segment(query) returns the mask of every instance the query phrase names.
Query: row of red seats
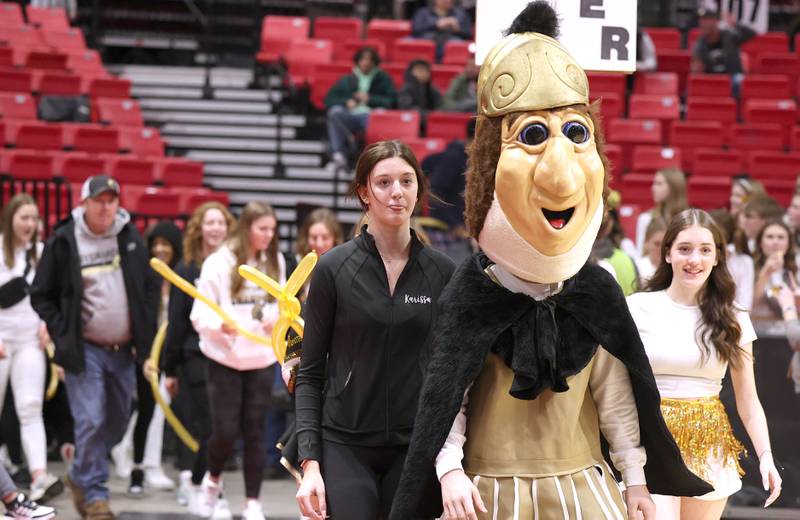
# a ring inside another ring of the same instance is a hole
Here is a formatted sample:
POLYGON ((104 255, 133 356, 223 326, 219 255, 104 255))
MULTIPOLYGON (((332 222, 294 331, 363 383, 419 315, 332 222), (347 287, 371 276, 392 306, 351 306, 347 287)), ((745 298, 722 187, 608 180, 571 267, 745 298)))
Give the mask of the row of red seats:
MULTIPOLYGON (((94 121, 121 126, 133 126, 138 127, 145 126, 139 102, 131 99, 105 98, 91 99, 92 109, 92 117, 94 121)), ((35 120, 37 116, 36 103, 33 96, 27 93, 0 92, 0 118, 13 120, 35 120)))
MULTIPOLYGON (((767 32, 756 36, 741 46, 741 51, 753 58, 765 53, 788 53, 790 41, 788 34, 784 32, 767 32)), ((652 39, 657 51, 669 49, 686 49, 691 51, 700 35, 700 28, 691 28, 688 34, 686 47, 681 46, 682 36, 679 29, 663 27, 649 27, 643 29, 652 39)), ((800 52, 800 34, 796 34, 794 42, 794 48, 796 52, 800 52)))
POLYGON ((18 180, 28 180, 47 181, 62 179, 68 182, 80 183, 90 176, 101 174, 111 175, 122 183, 147 186, 157 183, 167 186, 180 186, 201 187, 203 180, 203 163, 172 157, 150 157, 146 158, 115 154, 91 154, 80 152, 47 152, 23 149, 0 150, 0 172, 18 180))
POLYGON ((11 27, 18 27, 26 25, 26 18, 28 24, 38 27, 55 30, 62 30, 69 29, 70 25, 66 12, 63 8, 43 8, 30 5, 25 5, 24 19, 22 8, 18 3, 10 2, 0 2, 0 26, 4 29, 11 27))
POLYGON ((32 93, 40 95, 49 95, 72 96, 87 95, 94 98, 121 98, 125 99, 131 97, 131 82, 126 79, 69 73, 61 71, 54 71, 22 69, 0 69, 0 92, 15 92, 32 93))
POLYGON ((91 153, 121 153, 128 152, 134 155, 146 157, 151 156, 158 157, 164 155, 164 143, 157 129, 148 127, 108 127, 96 124, 84 123, 48 123, 31 120, 0 120, 0 144, 19 148, 56 151, 73 150, 91 153))

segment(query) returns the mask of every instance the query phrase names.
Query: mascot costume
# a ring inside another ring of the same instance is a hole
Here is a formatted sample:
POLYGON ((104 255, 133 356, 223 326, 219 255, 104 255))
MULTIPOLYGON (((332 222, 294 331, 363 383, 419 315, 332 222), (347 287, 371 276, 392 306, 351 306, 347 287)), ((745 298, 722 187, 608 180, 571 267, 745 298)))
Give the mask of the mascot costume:
POLYGON ((394 520, 439 516, 443 504, 429 497, 439 489, 438 478, 463 469, 488 512, 475 511, 480 519, 494 520, 567 518, 627 519, 625 501, 603 454, 605 450, 627 486, 646 485, 652 493, 695 496, 712 489, 687 469, 662 417, 654 377, 620 287, 603 268, 586 263, 603 218, 609 176, 600 124, 589 101, 587 75, 557 40, 557 15, 545 1, 529 3, 484 61, 479 75, 477 128, 467 173, 466 223, 483 250, 460 266, 442 295, 440 316, 408 455, 390 519, 394 520))

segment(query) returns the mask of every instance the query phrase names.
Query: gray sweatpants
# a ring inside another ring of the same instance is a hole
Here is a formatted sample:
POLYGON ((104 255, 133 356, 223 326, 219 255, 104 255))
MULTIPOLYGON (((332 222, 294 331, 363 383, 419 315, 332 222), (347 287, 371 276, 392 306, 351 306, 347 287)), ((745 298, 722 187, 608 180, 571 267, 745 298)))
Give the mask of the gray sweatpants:
POLYGON ((0 463, 0 499, 1 499, 10 493, 16 491, 17 488, 8 472, 4 466, 0 463))

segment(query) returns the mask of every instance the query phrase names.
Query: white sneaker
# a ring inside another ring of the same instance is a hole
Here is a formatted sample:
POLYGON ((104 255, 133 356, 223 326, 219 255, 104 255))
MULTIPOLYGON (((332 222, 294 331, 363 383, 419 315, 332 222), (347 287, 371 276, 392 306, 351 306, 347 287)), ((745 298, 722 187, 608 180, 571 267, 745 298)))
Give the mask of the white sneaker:
POLYGON ((229 503, 224 497, 225 496, 220 495, 216 503, 212 516, 211 515, 212 520, 232 520, 233 518, 229 503))
POLYGON ((162 467, 159 466, 155 467, 149 467, 145 468, 145 483, 147 487, 157 490, 167 491, 171 491, 175 489, 175 482, 164 473, 162 467))
POLYGON ((32 481, 30 491, 30 498, 32 501, 45 503, 62 493, 64 489, 64 484, 56 477, 49 473, 42 473, 37 478, 32 481))
POLYGON ((123 441, 121 443, 113 447, 111 451, 111 456, 115 466, 115 473, 121 478, 126 480, 129 479, 133 466, 132 456, 128 451, 127 447, 123 441))
POLYGON ((187 506, 190 502, 191 495, 194 490, 193 484, 191 480, 192 472, 184 469, 179 476, 179 485, 177 491, 177 503, 182 506, 187 506))
POLYGON ((205 496, 201 486, 197 486, 190 492, 188 508, 188 513, 191 515, 203 518, 210 518, 213 513, 213 507, 208 504, 204 497, 205 496))
POLYGON ((210 478, 209 473, 205 474, 199 490, 190 504, 190 514, 206 518, 211 518, 215 511, 222 489, 222 482, 214 483, 210 478))
POLYGON ((259 501, 257 500, 248 499, 246 502, 246 506, 242 513, 242 520, 265 520, 262 507, 259 501))

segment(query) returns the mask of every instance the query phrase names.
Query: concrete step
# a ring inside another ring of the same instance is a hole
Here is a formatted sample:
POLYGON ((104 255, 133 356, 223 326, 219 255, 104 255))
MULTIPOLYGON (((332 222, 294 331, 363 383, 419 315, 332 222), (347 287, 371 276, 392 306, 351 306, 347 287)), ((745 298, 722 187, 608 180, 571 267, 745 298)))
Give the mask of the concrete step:
MULTIPOLYGON (((202 99, 203 95, 203 91, 202 87, 181 87, 159 86, 145 86, 137 85, 132 87, 132 96, 138 98, 159 98, 182 99, 202 99)), ((266 101, 279 102, 282 100, 282 94, 277 91, 251 90, 241 89, 222 89, 218 88, 213 90, 213 99, 221 100, 240 101, 253 101, 262 102, 266 101)))
POLYGON ((139 100, 142 110, 165 110, 174 111, 209 112, 224 113, 229 114, 238 112, 250 115, 257 114, 270 114, 272 111, 272 104, 267 102, 226 101, 220 100, 188 99, 164 99, 144 98, 139 100))
MULTIPOLYGON (((319 194, 333 195, 334 183, 330 180, 321 181, 317 180, 297 180, 273 179, 268 177, 239 179, 235 178, 219 178, 207 175, 205 180, 216 189, 250 191, 257 191, 261 190, 273 193, 286 193, 319 194)), ((339 181, 337 193, 341 195, 347 194, 350 185, 345 181, 339 181)))
POLYGON ((268 152, 281 150, 287 152, 312 153, 324 153, 326 148, 325 143, 317 141, 307 141, 291 140, 278 142, 274 139, 205 137, 190 137, 174 136, 167 139, 167 145, 173 148, 196 149, 240 150, 245 151, 268 152))
MULTIPOLYGON (((187 159, 202 161, 208 163, 242 164, 259 165, 274 165, 277 161, 277 154, 273 153, 245 152, 239 152, 229 151, 225 152, 210 150, 190 150, 186 155, 187 159)), ((281 153, 283 165, 292 166, 319 167, 322 159, 317 155, 281 153)))
POLYGON ((239 114, 217 113, 201 113, 166 110, 147 110, 143 108, 142 113, 146 121, 159 124, 172 122, 181 123, 214 124, 245 126, 277 126, 280 118, 280 126, 297 128, 306 126, 306 117, 301 115, 294 115, 278 116, 274 114, 239 114))
MULTIPOLYGON (((205 136, 228 137, 255 138, 276 138, 278 134, 278 129, 274 127, 257 127, 233 125, 210 125, 175 123, 166 123, 160 130, 162 135, 167 136, 205 136)), ((295 139, 296 135, 296 128, 285 127, 280 129, 280 134, 283 139, 295 139)))

